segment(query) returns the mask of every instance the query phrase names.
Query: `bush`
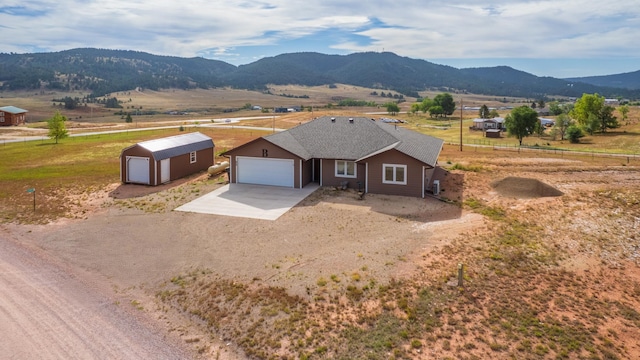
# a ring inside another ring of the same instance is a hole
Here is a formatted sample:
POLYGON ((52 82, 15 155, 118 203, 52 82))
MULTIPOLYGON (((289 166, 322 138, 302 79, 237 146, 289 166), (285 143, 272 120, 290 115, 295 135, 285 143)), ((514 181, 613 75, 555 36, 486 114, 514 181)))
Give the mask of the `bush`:
POLYGON ((580 138, 584 137, 582 130, 578 127, 574 125, 570 125, 567 129, 566 133, 567 137, 571 143, 578 143, 580 142, 580 138))

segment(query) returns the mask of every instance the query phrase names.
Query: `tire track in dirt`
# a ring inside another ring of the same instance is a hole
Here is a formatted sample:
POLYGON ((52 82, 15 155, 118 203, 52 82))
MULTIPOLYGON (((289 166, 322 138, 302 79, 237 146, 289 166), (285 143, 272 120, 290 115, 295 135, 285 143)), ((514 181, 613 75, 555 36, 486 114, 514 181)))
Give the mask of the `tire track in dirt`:
POLYGON ((184 359, 194 357, 168 339, 159 331, 117 305, 114 300, 101 293, 36 251, 17 244, 0 233, 0 335, 0 354, 7 359, 26 359, 33 358, 44 359, 184 359))

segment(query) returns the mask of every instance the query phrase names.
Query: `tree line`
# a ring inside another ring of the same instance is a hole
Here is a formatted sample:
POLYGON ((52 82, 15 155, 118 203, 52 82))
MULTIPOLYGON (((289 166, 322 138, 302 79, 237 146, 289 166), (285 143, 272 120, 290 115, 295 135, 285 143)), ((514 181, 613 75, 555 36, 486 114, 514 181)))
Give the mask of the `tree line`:
MULTIPOLYGON (((585 134, 593 135, 597 133, 604 133, 608 130, 622 126, 613 112, 617 109, 605 102, 605 98, 595 92, 594 94, 584 94, 573 104, 563 104, 555 103, 549 106, 556 117, 552 130, 552 136, 560 136, 561 140, 567 139, 572 143, 578 143, 585 134)), ((541 134, 543 130, 537 112, 530 106, 524 105, 514 109, 506 116, 504 124, 509 135, 517 137, 521 146, 524 137, 537 133, 541 134)), ((618 110, 622 116, 622 121, 627 122, 629 109, 628 105, 621 105, 618 110)))
POLYGON ((427 113, 427 111, 432 118, 437 118, 450 116, 456 111, 456 106, 452 94, 444 92, 437 95, 432 99, 425 97, 419 101, 411 105, 410 111, 413 115, 418 112, 427 113))

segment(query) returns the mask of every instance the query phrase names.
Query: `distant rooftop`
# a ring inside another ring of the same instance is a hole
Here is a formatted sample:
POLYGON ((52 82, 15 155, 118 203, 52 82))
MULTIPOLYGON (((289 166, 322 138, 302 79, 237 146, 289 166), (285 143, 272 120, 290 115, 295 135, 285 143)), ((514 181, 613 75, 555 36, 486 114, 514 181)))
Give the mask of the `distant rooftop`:
POLYGON ((0 107, 0 111, 1 111, 13 114, 16 114, 25 113, 29 111, 13 106, 3 106, 5 107, 0 107))

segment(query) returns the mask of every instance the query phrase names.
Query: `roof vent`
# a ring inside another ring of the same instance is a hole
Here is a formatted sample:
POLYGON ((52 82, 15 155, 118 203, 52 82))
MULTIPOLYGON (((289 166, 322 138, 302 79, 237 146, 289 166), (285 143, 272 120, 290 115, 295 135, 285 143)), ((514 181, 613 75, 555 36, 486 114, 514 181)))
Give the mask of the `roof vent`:
POLYGON ((335 117, 332 117, 331 120, 332 123, 335 123, 336 119, 335 117))
POLYGON ((349 118, 349 123, 354 123, 354 119, 353 118, 349 118))

